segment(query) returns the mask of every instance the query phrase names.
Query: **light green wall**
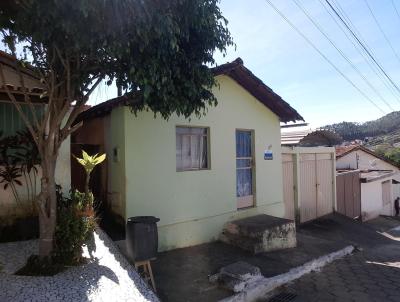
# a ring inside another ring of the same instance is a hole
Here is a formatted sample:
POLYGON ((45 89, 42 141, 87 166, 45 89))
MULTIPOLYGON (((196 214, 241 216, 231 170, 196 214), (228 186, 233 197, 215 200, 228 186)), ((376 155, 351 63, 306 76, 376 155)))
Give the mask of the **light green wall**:
POLYGON ((108 177, 107 176, 108 188, 108 199, 111 206, 111 210, 116 214, 124 218, 125 218, 126 182, 126 176, 125 161, 126 155, 125 142, 126 138, 125 136, 126 132, 125 123, 125 108, 121 107, 118 107, 112 111, 110 117, 105 117, 106 131, 105 149, 108 157, 107 163, 108 167, 107 171, 108 177), (118 153, 117 157, 114 156, 114 149, 116 149, 118 153))
MULTIPOLYGON (((160 218, 159 226, 160 250, 188 246, 213 240, 217 238, 221 231, 224 223, 235 218, 262 212, 277 216, 284 216, 280 143, 280 126, 278 117, 226 75, 217 78, 221 86, 215 89, 214 93, 218 100, 218 106, 210 108, 208 114, 200 119, 194 117, 189 121, 174 115, 167 121, 156 117, 150 112, 144 112, 135 117, 128 108, 119 108, 113 111, 112 124, 124 121, 125 129, 126 217, 141 215, 152 215, 160 218), (256 208, 237 211, 236 189, 235 129, 253 129, 255 134, 256 194, 256 208), (175 129, 176 125, 206 126, 210 128, 211 170, 176 172, 176 138, 175 129), (268 161, 263 159, 264 150, 271 144, 275 159, 268 161)), ((124 188, 114 181, 113 192, 124 188)), ((118 171, 123 173, 123 167, 118 171)), ((120 133, 111 132, 115 135, 120 133)), ((117 128, 114 124, 112 128, 117 128)))

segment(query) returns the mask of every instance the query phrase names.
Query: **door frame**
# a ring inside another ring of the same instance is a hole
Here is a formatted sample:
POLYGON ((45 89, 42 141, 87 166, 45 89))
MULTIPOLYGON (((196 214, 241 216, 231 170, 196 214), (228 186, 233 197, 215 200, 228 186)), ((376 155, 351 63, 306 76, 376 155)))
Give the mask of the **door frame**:
POLYGON ((236 182, 235 185, 235 194, 237 203, 236 204, 237 210, 241 210, 251 208, 256 206, 256 172, 255 149, 255 129, 236 128, 235 131, 235 177, 236 182), (236 141, 236 134, 238 131, 249 132, 251 136, 251 168, 252 180, 251 184, 252 188, 252 194, 244 197, 237 197, 237 164, 236 141), (242 205, 239 204, 242 203, 242 205))

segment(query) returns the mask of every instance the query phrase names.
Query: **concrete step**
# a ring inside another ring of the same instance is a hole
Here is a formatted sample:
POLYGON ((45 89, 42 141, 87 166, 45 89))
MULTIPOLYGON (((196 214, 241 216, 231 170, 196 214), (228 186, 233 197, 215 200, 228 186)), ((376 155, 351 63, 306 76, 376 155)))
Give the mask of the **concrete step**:
POLYGON ((294 221, 263 214, 229 222, 225 226, 220 239, 224 242, 241 248, 255 254, 265 252, 289 248, 296 247, 296 230, 294 221))

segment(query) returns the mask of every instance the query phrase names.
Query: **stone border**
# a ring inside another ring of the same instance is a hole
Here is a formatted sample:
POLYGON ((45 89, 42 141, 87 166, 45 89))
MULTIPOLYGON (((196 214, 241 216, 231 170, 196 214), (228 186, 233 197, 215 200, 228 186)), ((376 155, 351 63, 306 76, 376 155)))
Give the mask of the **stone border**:
POLYGON ((220 300, 220 302, 249 302, 254 301, 265 296, 272 291, 279 287, 295 280, 310 272, 319 270, 328 264, 334 261, 352 253, 355 249, 355 247, 351 245, 340 250, 317 258, 306 263, 301 266, 293 268, 287 272, 279 275, 268 278, 263 277, 247 284, 242 292, 224 299, 220 300))

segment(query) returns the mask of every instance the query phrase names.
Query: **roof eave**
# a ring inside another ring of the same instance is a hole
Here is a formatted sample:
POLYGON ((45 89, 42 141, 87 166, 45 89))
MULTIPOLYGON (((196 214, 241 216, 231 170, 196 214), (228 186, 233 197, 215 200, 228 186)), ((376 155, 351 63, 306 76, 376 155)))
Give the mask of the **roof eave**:
POLYGON ((285 123, 289 122, 304 121, 304 118, 293 108, 269 87, 264 83, 248 69, 244 66, 241 58, 235 59, 235 61, 215 67, 212 69, 214 76, 225 75, 230 77, 240 85, 278 116, 281 122, 285 123))

